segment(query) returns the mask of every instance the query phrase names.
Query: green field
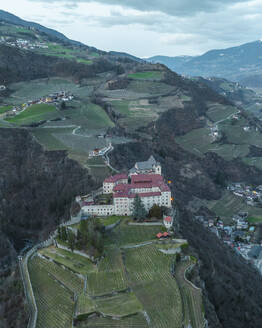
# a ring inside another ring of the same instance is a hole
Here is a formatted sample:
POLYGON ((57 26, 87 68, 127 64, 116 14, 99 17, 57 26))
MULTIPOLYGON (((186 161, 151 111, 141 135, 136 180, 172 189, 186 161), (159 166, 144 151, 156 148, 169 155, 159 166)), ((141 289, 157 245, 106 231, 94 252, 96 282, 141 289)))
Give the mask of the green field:
POLYGON ((56 134, 60 133, 61 134, 72 134, 72 129, 56 129, 40 128, 30 129, 31 132, 36 138, 40 144, 44 146, 47 150, 66 150, 70 149, 56 137, 56 134))
POLYGON ((262 170, 262 158, 260 157, 247 157, 242 159, 245 164, 257 167, 257 168, 262 170))
POLYGON ((118 113, 119 113, 123 115, 127 116, 131 115, 131 113, 129 109, 129 107, 130 101, 126 100, 120 100, 122 101, 117 100, 113 100, 112 102, 111 100, 111 103, 118 113))
POLYGON ((139 72, 128 74, 128 78, 142 80, 161 80, 163 77, 163 72, 157 71, 147 71, 145 72, 139 72))
POLYGON ((77 254, 72 253, 72 252, 57 248, 50 246, 52 247, 44 248, 38 252, 52 259, 56 262, 61 264, 68 268, 74 272, 84 275, 85 275, 90 272, 95 271, 96 271, 96 268, 94 264, 86 258, 77 254))
POLYGON ((238 112, 237 108, 232 106, 223 106, 220 104, 212 104, 208 110, 207 112, 207 116, 214 122, 218 122, 226 119, 231 115, 238 112))
POLYGON ((91 130, 102 129, 115 126, 114 125, 114 124, 110 119, 106 112, 99 106, 91 103, 76 103, 73 107, 65 111, 65 114, 70 117, 70 120, 66 122, 69 122, 75 124, 76 126, 81 125, 82 128, 86 128, 91 130))
MULTIPOLYGON (((249 151, 249 145, 242 139, 238 137, 238 141, 235 145, 233 140, 229 136, 228 140, 232 143, 227 144, 213 143, 213 140, 210 134, 210 128, 201 128, 199 129, 195 129, 184 135, 175 138, 176 142, 182 146, 186 150, 193 153, 198 156, 203 156, 204 153, 211 151, 216 153, 220 156, 227 160, 231 160, 238 157, 243 158, 248 155, 249 151)), ((226 128, 230 130, 230 127, 226 128)))
POLYGON ((223 219, 224 219, 226 223, 230 223, 233 215, 236 214, 241 211, 246 211, 248 212, 250 216, 258 216, 262 217, 262 208, 259 207, 249 206, 246 203, 241 197, 236 196, 232 193, 228 191, 225 191, 222 197, 222 198, 217 201, 206 201, 204 202, 207 207, 214 212, 223 219))
POLYGON ((31 106, 30 106, 19 114, 11 118, 9 118, 5 119, 9 122, 14 123, 20 125, 33 123, 38 122, 42 120, 46 120, 53 119, 60 116, 54 105, 42 104, 36 104, 31 106))
POLYGON ((144 94, 149 96, 150 98, 150 94, 152 96, 164 94, 168 94, 170 91, 174 90, 174 87, 169 85, 162 82, 153 81, 145 80, 144 81, 138 80, 134 80, 128 85, 127 90, 129 90, 135 92, 139 94, 144 94))
POLYGON ((215 147, 212 143, 212 139, 210 135, 210 129, 208 128, 201 128, 199 129, 195 129, 184 135, 175 138, 176 142, 182 146, 185 149, 199 156, 203 156, 201 155, 206 152, 210 149, 215 147))
POLYGON ((83 63, 89 65, 90 65, 94 62, 92 60, 84 59, 80 58, 82 59, 77 59, 78 64, 79 63, 83 63))
MULTIPOLYGON (((249 224, 256 224, 254 225, 258 224, 261 224, 262 222, 262 217, 256 216, 251 216, 247 218, 249 219, 248 220, 249 224)), ((261 212, 262 214, 262 209, 261 212)))
POLYGON ((128 220, 129 219, 125 220, 122 220, 120 224, 113 231, 109 231, 107 234, 106 240, 106 244, 114 244, 120 246, 131 244, 135 244, 145 242, 145 241, 156 240, 156 234, 161 231, 165 231, 164 227, 160 226, 132 226, 127 224, 128 220))
POLYGON ((14 107, 11 105, 7 105, 9 106, 0 106, 0 114, 2 114, 12 109, 14 107))
POLYGON ((114 215, 112 216, 105 217, 100 219, 100 222, 105 226, 107 226, 117 223, 119 220, 126 219, 126 217, 114 215))

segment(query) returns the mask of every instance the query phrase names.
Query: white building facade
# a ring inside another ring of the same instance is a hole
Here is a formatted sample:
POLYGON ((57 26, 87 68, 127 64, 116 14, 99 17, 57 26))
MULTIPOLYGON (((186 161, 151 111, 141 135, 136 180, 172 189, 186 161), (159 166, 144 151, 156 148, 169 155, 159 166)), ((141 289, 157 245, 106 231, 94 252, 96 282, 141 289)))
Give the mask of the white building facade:
POLYGON ((132 214, 133 210, 133 204, 136 196, 138 194, 147 212, 151 209, 153 205, 163 206, 168 208, 172 207, 172 201, 170 188, 168 186, 164 181, 162 175, 154 173, 155 174, 137 174, 132 174, 128 181, 128 176, 124 174, 119 174, 106 179, 103 184, 103 194, 113 193, 113 204, 109 205, 89 205, 82 207, 84 213, 97 216, 119 215, 128 216, 132 214))

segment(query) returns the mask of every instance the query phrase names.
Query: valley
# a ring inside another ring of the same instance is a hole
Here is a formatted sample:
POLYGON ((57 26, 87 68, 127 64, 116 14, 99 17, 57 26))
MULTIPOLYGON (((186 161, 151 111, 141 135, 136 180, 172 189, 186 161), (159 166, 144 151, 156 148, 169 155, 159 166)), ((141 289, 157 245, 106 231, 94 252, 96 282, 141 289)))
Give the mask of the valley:
MULTIPOLYGON (((260 97, 240 85, 222 79, 187 78, 176 73, 161 64, 153 64, 122 53, 101 51, 70 40, 54 31, 16 24, 5 18, 0 25, 0 67, 1 71, 0 108, 0 208, 1 224, 0 233, 2 245, 0 299, 4 305, 0 312, 3 328, 24 327, 30 319, 30 328, 63 327, 160 327, 191 327, 236 328, 261 326, 261 275, 249 260, 241 256, 222 238, 225 231, 221 226, 230 226, 234 232, 245 230, 245 238, 250 236, 253 245, 261 243, 261 228, 262 206, 259 188, 262 183, 262 125, 260 119, 260 97), (139 162, 148 160, 152 156, 161 164, 163 177, 170 187, 176 214, 171 231, 175 234, 162 236, 166 229, 160 220, 157 225, 147 225, 127 216, 120 215, 104 217, 96 214, 89 220, 76 196, 94 196, 104 179, 118 172, 127 172, 139 162), (26 304, 17 264, 17 255, 26 277, 28 271, 38 315, 30 315, 30 301, 26 304), (247 212, 247 229, 237 228, 233 218, 241 212, 247 212), (21 253, 26 241, 30 240, 30 251, 25 254, 21 253), (83 221, 92 223, 93 227, 80 231, 83 221), (66 226, 66 239, 60 230, 66 226), (14 317, 15 307, 19 315, 14 317)), ((229 241, 239 247, 247 245, 232 234, 229 241)))

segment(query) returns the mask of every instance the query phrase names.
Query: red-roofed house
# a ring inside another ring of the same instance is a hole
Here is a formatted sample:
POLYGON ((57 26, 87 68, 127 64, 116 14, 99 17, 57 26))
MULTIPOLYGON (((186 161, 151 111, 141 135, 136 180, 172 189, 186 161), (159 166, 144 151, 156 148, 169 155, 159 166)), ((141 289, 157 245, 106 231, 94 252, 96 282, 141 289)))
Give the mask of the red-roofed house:
POLYGON ((173 225, 173 218, 170 216, 164 216, 163 221, 164 224, 167 229, 170 229, 173 225))

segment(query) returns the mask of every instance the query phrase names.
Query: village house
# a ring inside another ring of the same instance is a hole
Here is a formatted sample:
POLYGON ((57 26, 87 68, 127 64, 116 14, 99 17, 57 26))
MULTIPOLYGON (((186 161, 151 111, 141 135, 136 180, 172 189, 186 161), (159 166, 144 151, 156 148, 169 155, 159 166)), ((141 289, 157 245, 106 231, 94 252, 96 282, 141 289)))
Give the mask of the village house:
POLYGON ((164 227, 165 225, 166 229, 170 229, 173 225, 173 218, 170 216, 164 216, 163 219, 164 227))

